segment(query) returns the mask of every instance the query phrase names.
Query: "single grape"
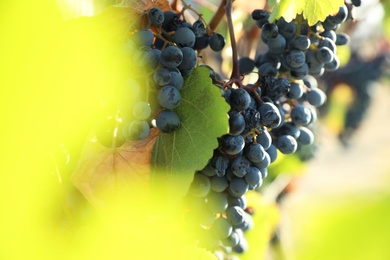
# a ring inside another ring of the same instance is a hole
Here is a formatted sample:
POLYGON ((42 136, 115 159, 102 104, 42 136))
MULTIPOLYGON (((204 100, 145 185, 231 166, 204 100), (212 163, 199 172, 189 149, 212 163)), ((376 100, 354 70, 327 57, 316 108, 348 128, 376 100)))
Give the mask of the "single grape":
POLYGON ((228 205, 228 201, 227 196, 225 193, 215 192, 211 191, 206 197, 206 205, 207 207, 212 213, 217 214, 224 212, 227 209, 228 205))
POLYGON ((279 127, 272 130, 271 133, 274 135, 272 136, 278 137, 282 135, 290 135, 294 137, 294 138, 298 138, 299 134, 299 127, 293 122, 287 122, 285 123, 279 127))
POLYGON ((170 81, 165 85, 170 85, 174 87, 179 90, 182 89, 184 82, 184 80, 180 72, 178 71, 170 71, 170 81))
POLYGON ((244 120, 245 118, 246 127, 251 128, 256 128, 260 126, 261 122, 260 114, 256 109, 252 107, 248 107, 244 112, 244 120))
POLYGON ((324 68, 325 70, 330 72, 338 70, 340 66, 340 60, 337 55, 334 55, 334 57, 332 61, 328 63, 324 64, 324 68))
POLYGON ((162 50, 161 57, 160 61, 163 65, 164 66, 168 68, 175 68, 179 66, 183 59, 183 54, 179 48, 175 46, 168 46, 162 50))
POLYGON ((337 47, 335 43, 335 42, 328 38, 321 38, 318 44, 318 49, 322 48, 320 47, 325 47, 329 48, 332 52, 332 53, 336 54, 337 47))
POLYGON ((310 47, 311 42, 309 38, 305 35, 300 35, 296 36, 292 39, 290 44, 295 48, 299 50, 305 51, 306 50, 310 47))
POLYGON ((266 153, 264 148, 258 143, 251 143, 246 149, 248 159, 252 162, 259 162, 263 160, 264 160, 265 154, 266 153))
POLYGON ((314 135, 312 131, 309 128, 305 127, 300 127, 300 134, 298 138, 297 139, 298 144, 305 145, 309 145, 313 143, 314 141, 314 135))
POLYGON ((334 58, 334 54, 328 47, 322 46, 324 47, 319 48, 316 54, 316 57, 320 63, 324 63, 325 64, 331 62, 334 58))
POLYGON ((302 97, 303 93, 303 89, 302 85, 295 82, 291 82, 290 90, 288 94, 287 95, 288 98, 293 99, 298 99, 302 97))
POLYGON ((194 46, 193 48, 197 50, 205 49, 209 44, 209 36, 206 34, 200 37, 196 37, 194 46))
POLYGON ((135 38, 135 42, 140 45, 143 46, 150 46, 152 45, 154 40, 154 36, 152 32, 148 29, 143 29, 138 31, 137 31, 134 36, 135 38))
POLYGON ((173 41, 180 47, 193 47, 195 43, 195 37, 196 39, 194 32, 190 29, 186 27, 182 27, 177 29, 173 37, 173 41))
POLYGON ((284 154, 289 154, 294 153, 297 149, 298 144, 297 143, 296 139, 290 135, 283 135, 277 138, 276 145, 280 152, 281 152, 284 154))
POLYGON ((170 10, 164 12, 164 17, 162 25, 162 27, 166 32, 170 32, 174 31, 175 27, 176 27, 175 22, 176 21, 178 20, 178 14, 170 10))
POLYGON ((258 72, 259 76, 264 75, 270 75, 274 77, 278 74, 278 72, 277 68, 270 63, 267 62, 262 64, 258 67, 258 72))
POLYGON ((272 23, 266 23, 262 26, 262 30, 261 34, 263 38, 267 40, 277 37, 278 33, 278 26, 276 24, 272 23))
POLYGON ((238 61, 238 65, 240 73, 241 74, 248 74, 253 71, 254 67, 255 67, 254 60, 246 56, 242 56, 244 57, 240 57, 238 61))
POLYGON ((245 120, 243 116, 239 112, 235 111, 230 111, 229 114, 229 134, 232 135, 238 135, 242 133, 245 128, 245 120))
POLYGON ((190 187, 189 192, 190 194, 196 197, 204 197, 209 193, 211 188, 211 184, 209 178, 206 176, 200 173, 195 173, 193 180, 190 187))
POLYGON ((180 103, 181 97, 180 93, 178 89, 172 86, 168 85, 166 85, 158 91, 158 101, 159 105, 166 109, 173 109, 177 107, 180 103))
POLYGON ((220 177, 224 176, 229 165, 229 159, 225 156, 221 154, 217 153, 212 157, 212 158, 209 164, 214 170, 216 175, 220 177))
MULTIPOLYGON (((248 184, 250 189, 254 189, 260 187, 262 183, 261 171, 256 167, 250 167, 247 174, 244 177, 245 180, 248 184)), ((269 155, 266 153, 268 156, 269 159, 269 155)))
POLYGON ((151 8, 149 11, 148 16, 151 23, 155 25, 161 25, 163 23, 164 19, 164 12, 159 8, 151 8))
POLYGON ((338 13, 334 15, 329 15, 326 19, 327 22, 333 25, 337 25, 342 23, 346 21, 349 12, 347 7, 344 3, 344 5, 340 7, 338 13))
POLYGON ((226 153, 230 155, 234 155, 239 153, 240 152, 241 152, 245 145, 245 141, 243 137, 240 135, 235 136, 231 135, 225 135, 221 137, 221 150, 226 153))
POLYGON ((286 62, 290 68, 298 68, 302 66, 305 62, 306 57, 304 52, 300 50, 292 50, 287 53, 285 57, 286 62))
POLYGON ((294 22, 286 22, 284 18, 282 16, 276 23, 278 27, 280 35, 281 34, 286 39, 292 39, 295 35, 296 30, 296 26, 294 22))
POLYGON ((123 135, 126 140, 140 140, 144 139, 148 136, 150 132, 150 128, 148 123, 146 121, 142 120, 135 120, 130 122, 123 127, 122 132, 123 135))
POLYGON ((317 107, 322 105, 325 103, 326 99, 326 95, 322 90, 318 88, 313 88, 315 89, 310 89, 312 90, 307 93, 307 99, 309 103, 313 106, 317 107))
POLYGON ((225 176, 220 177, 218 176, 213 176, 210 180, 211 185, 211 189, 216 192, 223 192, 227 188, 229 184, 228 181, 225 176))
POLYGON ((261 161, 257 163, 253 163, 256 167, 260 169, 265 168, 269 166, 271 162, 271 160, 270 156, 266 150, 265 154, 264 159, 261 161))
POLYGON ((348 34, 340 32, 336 34, 336 38, 335 43, 337 45, 345 45, 349 43, 350 42, 350 38, 348 34))
POLYGON ((270 15, 268 11, 261 9, 257 9, 253 11, 252 11, 251 15, 252 19, 257 21, 258 20, 267 20, 269 16, 270 15))
POLYGON ((229 99, 229 102, 231 106, 231 108, 237 111, 242 111, 248 108, 251 102, 251 98, 247 91, 243 89, 239 88, 240 89, 232 89, 231 92, 229 99))
POLYGON ((169 83, 171 79, 171 74, 169 70, 165 68, 162 67, 155 71, 155 72, 153 75, 153 79, 156 84, 160 86, 163 86, 169 83))
POLYGON ((262 133, 258 135, 257 135, 256 139, 257 143, 259 143, 266 151, 269 148, 272 142, 272 138, 268 131, 266 129, 262 129, 258 131, 262 133))
POLYGON ((205 34, 206 36, 207 31, 202 20, 200 19, 199 19, 195 21, 192 26, 192 29, 196 37, 196 38, 203 37, 205 34))
POLYGON ((170 133, 176 130, 180 127, 180 119, 176 113, 172 111, 168 110, 162 110, 158 115, 156 119, 156 125, 159 130, 165 133, 170 133))
POLYGON ((230 224, 234 227, 241 225, 245 220, 245 212, 241 207, 237 206, 231 206, 233 207, 228 207, 226 210, 226 217, 230 224))
POLYGON ((222 50, 225 45, 225 40, 224 36, 218 33, 215 33, 211 35, 209 39, 209 45, 212 50, 218 52, 222 50))
POLYGON ((151 114, 151 108, 149 103, 143 101, 139 101, 135 104, 134 105, 132 110, 134 118, 138 119, 139 120, 146 120, 151 114))
POLYGON ((251 164, 249 160, 242 156, 239 156, 233 160, 231 164, 231 169, 234 175, 238 177, 242 177, 245 176, 251 164))
POLYGON ((236 197, 238 198, 242 196, 248 191, 249 187, 250 186, 246 183, 245 179, 237 177, 233 177, 228 188, 228 191, 231 196, 236 197))
POLYGON ((321 34, 320 32, 320 36, 326 37, 330 39, 331 41, 335 42, 337 37, 335 31, 333 30, 327 30, 323 31, 321 34))
POLYGON ((279 110, 273 103, 267 102, 266 102, 259 107, 259 111, 261 115, 261 119, 263 124, 267 127, 273 128, 279 126, 282 120, 281 117, 279 110))
POLYGON ((267 45, 269 49, 270 52, 273 53, 281 54, 284 50, 286 46, 286 40, 283 35, 279 34, 274 38, 272 38, 267 41, 267 45))
POLYGON ((192 70, 196 65, 197 61, 197 57, 196 53, 193 48, 187 47, 182 47, 181 50, 183 55, 183 59, 181 63, 178 67, 178 69, 183 70, 192 70))
POLYGON ((291 118, 294 123, 298 125, 304 126, 308 125, 311 121, 311 113, 309 108, 301 104, 298 104, 294 106, 294 107, 291 111, 291 118))

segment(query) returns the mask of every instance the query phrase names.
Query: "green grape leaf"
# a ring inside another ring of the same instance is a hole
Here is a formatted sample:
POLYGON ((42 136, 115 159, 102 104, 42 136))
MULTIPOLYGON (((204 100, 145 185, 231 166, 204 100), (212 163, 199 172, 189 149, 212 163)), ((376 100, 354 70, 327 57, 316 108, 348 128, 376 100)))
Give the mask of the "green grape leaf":
POLYGON ((337 13, 340 7, 344 4, 344 0, 280 0, 278 1, 273 1, 274 8, 270 16, 269 21, 272 22, 282 17, 288 22, 289 22, 296 18, 296 14, 303 14, 303 18, 307 20, 310 27, 320 21, 324 21, 328 15, 331 15, 337 13))
POLYGON ((161 133, 154 146, 151 163, 152 170, 151 174, 152 182, 158 181, 158 185, 161 185, 161 180, 168 184, 169 187, 174 187, 176 195, 178 193, 184 195, 192 181, 194 172, 202 169, 213 155, 213 151, 218 145, 217 138, 228 132, 228 116, 229 106, 221 95, 220 89, 213 85, 207 68, 197 67, 186 77, 183 88, 181 90, 181 102, 179 106, 175 111, 180 118, 181 122, 180 128, 174 132, 169 134, 161 133))

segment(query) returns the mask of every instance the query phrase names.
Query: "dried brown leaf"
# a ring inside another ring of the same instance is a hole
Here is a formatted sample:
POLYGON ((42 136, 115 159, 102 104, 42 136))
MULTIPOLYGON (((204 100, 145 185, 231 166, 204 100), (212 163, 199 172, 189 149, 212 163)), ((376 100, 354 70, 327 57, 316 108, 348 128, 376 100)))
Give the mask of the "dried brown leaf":
POLYGON ((155 129, 151 129, 151 132, 146 139, 138 141, 131 141, 127 142, 120 147, 115 149, 107 148, 97 142, 87 141, 84 147, 78 163, 71 177, 71 181, 90 202, 94 205, 101 205, 104 201, 105 196, 114 194, 116 189, 124 188, 129 190, 136 189, 140 187, 147 188, 150 176, 150 165, 153 146, 160 132, 155 129))

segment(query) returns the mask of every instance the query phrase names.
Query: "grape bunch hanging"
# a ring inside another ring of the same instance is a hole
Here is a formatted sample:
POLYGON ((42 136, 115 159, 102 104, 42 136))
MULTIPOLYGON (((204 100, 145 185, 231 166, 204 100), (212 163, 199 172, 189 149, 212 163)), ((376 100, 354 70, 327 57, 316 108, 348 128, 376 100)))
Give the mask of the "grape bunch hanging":
MULTIPOLYGON (((230 106, 229 117, 229 132, 218 138, 219 145, 214 151, 213 156, 202 170, 196 172, 186 197, 191 208, 189 213, 196 227, 202 235, 199 243, 221 259, 229 259, 232 253, 242 254, 249 249, 244 233, 253 227, 252 215, 257 213, 248 208, 245 194, 250 190, 258 190, 267 176, 269 165, 276 160, 279 153, 291 154, 314 142, 314 134, 312 128, 317 119, 317 108, 326 103, 326 94, 318 86, 316 79, 326 71, 332 72, 338 69, 340 61, 337 55, 337 46, 348 44, 349 36, 336 30, 350 17, 351 5, 343 5, 335 15, 328 16, 325 20, 310 27, 301 15, 289 23, 282 18, 269 23, 270 12, 263 10, 254 10, 251 17, 261 29, 261 43, 267 47, 267 51, 259 54, 253 59, 243 56, 233 61, 233 73, 230 79, 225 80, 208 65, 198 65, 198 51, 209 47, 217 53, 225 47, 225 40, 222 35, 211 30, 201 17, 192 24, 186 21, 182 12, 163 11, 158 8, 147 10, 148 26, 140 29, 133 34, 129 41, 137 47, 136 57, 152 69, 150 91, 155 90, 155 95, 150 95, 149 100, 140 101, 133 106, 132 113, 136 119, 126 124, 122 131, 124 138, 130 140, 144 139, 148 134, 151 127, 155 127, 165 134, 170 134, 180 129, 180 119, 175 110, 180 106, 181 92, 185 78, 197 66, 208 68, 212 82, 221 90, 221 94, 230 106), (244 84, 243 79, 246 75, 257 71, 258 77, 255 82, 244 84)), ((230 31, 232 41, 235 41, 233 32, 230 31)), ((231 13, 227 12, 227 18, 231 20, 231 13)))

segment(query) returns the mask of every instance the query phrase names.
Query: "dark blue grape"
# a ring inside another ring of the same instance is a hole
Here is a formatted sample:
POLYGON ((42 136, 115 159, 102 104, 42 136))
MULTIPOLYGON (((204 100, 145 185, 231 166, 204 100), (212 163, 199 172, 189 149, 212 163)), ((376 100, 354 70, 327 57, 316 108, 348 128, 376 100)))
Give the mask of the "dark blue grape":
MULTIPOLYGON (((262 180, 261 171, 256 167, 250 167, 249 171, 248 172, 244 177, 245 181, 248 183, 249 187, 249 189, 255 189, 261 186, 262 184, 262 180)), ((269 159, 269 154, 268 157, 269 159)))
POLYGON ((257 135, 256 139, 257 143, 258 143, 263 146, 264 149, 267 150, 271 144, 272 142, 272 138, 268 131, 265 129, 260 129, 262 130, 258 130, 262 133, 258 135, 257 135))
POLYGON ((159 8, 151 8, 149 11, 148 17, 152 24, 157 25, 161 25, 163 23, 164 19, 164 12, 159 8))
POLYGON ((298 138, 297 139, 298 144, 305 145, 309 145, 313 143, 314 141, 314 135, 312 131, 309 128, 305 127, 300 127, 300 134, 298 138))
POLYGON ((277 37, 278 33, 278 26, 276 24, 272 23, 266 23, 262 26, 262 30, 261 34, 263 38, 267 40, 277 37))
POLYGON ((245 143, 245 142, 244 138, 240 135, 235 136, 231 135, 225 135, 221 137, 221 150, 226 153, 230 155, 234 155, 237 154, 243 150, 245 143))
POLYGON ((222 50, 225 45, 225 40, 224 36, 218 33, 215 33, 211 35, 209 39, 209 45, 212 50, 218 52, 222 50))
POLYGON ((171 74, 169 70, 165 68, 159 68, 158 71, 157 69, 153 75, 153 79, 156 84, 160 86, 163 86, 169 83, 171 79, 171 74))
POLYGON ((181 63, 183 59, 183 54, 181 50, 178 47, 174 46, 168 46, 162 50, 161 56, 161 60, 160 60, 163 65, 164 66, 170 68, 174 68, 178 67, 181 63))
POLYGON ((251 97, 250 96, 246 90, 239 88, 241 89, 232 89, 231 92, 229 99, 229 101, 231 108, 237 111, 242 111, 246 109, 250 106, 251 101, 251 97))
POLYGON ((255 65, 254 62, 255 61, 250 58, 246 56, 242 56, 244 57, 240 57, 238 61, 238 65, 240 73, 241 74, 247 74, 251 73, 254 69, 255 65))
POLYGON ((246 153, 249 160, 256 163, 261 161, 264 160, 265 154, 266 153, 264 148, 258 143, 251 143, 246 149, 246 153))
POLYGON ((243 178, 235 177, 233 177, 228 188, 228 191, 231 196, 238 198, 242 196, 248 191, 249 187, 249 186, 243 178))
POLYGON ((205 34, 206 36, 207 31, 202 20, 200 19, 199 19, 195 21, 192 26, 192 29, 196 37, 196 38, 203 37, 205 34))
POLYGON ((180 93, 178 89, 172 86, 168 85, 165 86, 159 90, 158 95, 158 102, 161 107, 168 109, 173 109, 177 107, 180 103, 181 97, 180 93))
POLYGON ((309 108, 301 104, 296 104, 291 111, 291 118, 294 123, 298 125, 304 126, 308 125, 311 121, 311 113, 309 108))
POLYGON ((235 111, 230 111, 229 114, 229 134, 232 135, 238 135, 242 133, 245 128, 245 120, 243 116, 239 112, 235 111))
POLYGON ((293 99, 298 99, 302 97, 303 93, 303 89, 302 85, 295 82, 291 82, 290 90, 288 94, 287 92, 287 97, 293 99))
POLYGON ((267 127, 273 128, 279 126, 282 120, 281 117, 280 113, 278 109, 273 103, 267 102, 266 102, 259 107, 259 111, 261 115, 261 119, 263 124, 267 127))
POLYGON ((170 133, 176 130, 180 127, 180 119, 176 113, 172 111, 168 110, 162 110, 158 115, 156 119, 156 125, 159 130, 165 133, 170 133))
POLYGON ((296 139, 290 135, 281 135, 283 136, 279 136, 276 142, 276 146, 280 152, 281 152, 284 154, 289 154, 294 153, 297 149, 298 144, 297 143, 296 139))
POLYGON ((249 168, 251 164, 249 160, 242 156, 239 156, 233 160, 231 164, 231 169, 234 175, 238 177, 242 177, 246 175, 249 168))
POLYGON ((183 59, 179 66, 178 65, 178 69, 183 70, 192 70, 196 65, 197 61, 197 57, 196 53, 193 48, 187 47, 182 47, 181 50, 183 55, 183 59))
POLYGON ((194 32, 190 29, 186 27, 182 27, 177 29, 173 37, 173 41, 180 47, 193 47, 195 43, 195 37, 196 39, 194 32))
POLYGON ((309 38, 305 35, 300 35, 296 36, 292 39, 290 44, 295 48, 299 50, 305 51, 306 50, 310 47, 311 42, 309 38))
POLYGON ((276 53, 281 54, 284 50, 286 46, 286 39, 280 34, 279 34, 274 38, 272 38, 267 41, 267 45, 271 53, 276 53))

